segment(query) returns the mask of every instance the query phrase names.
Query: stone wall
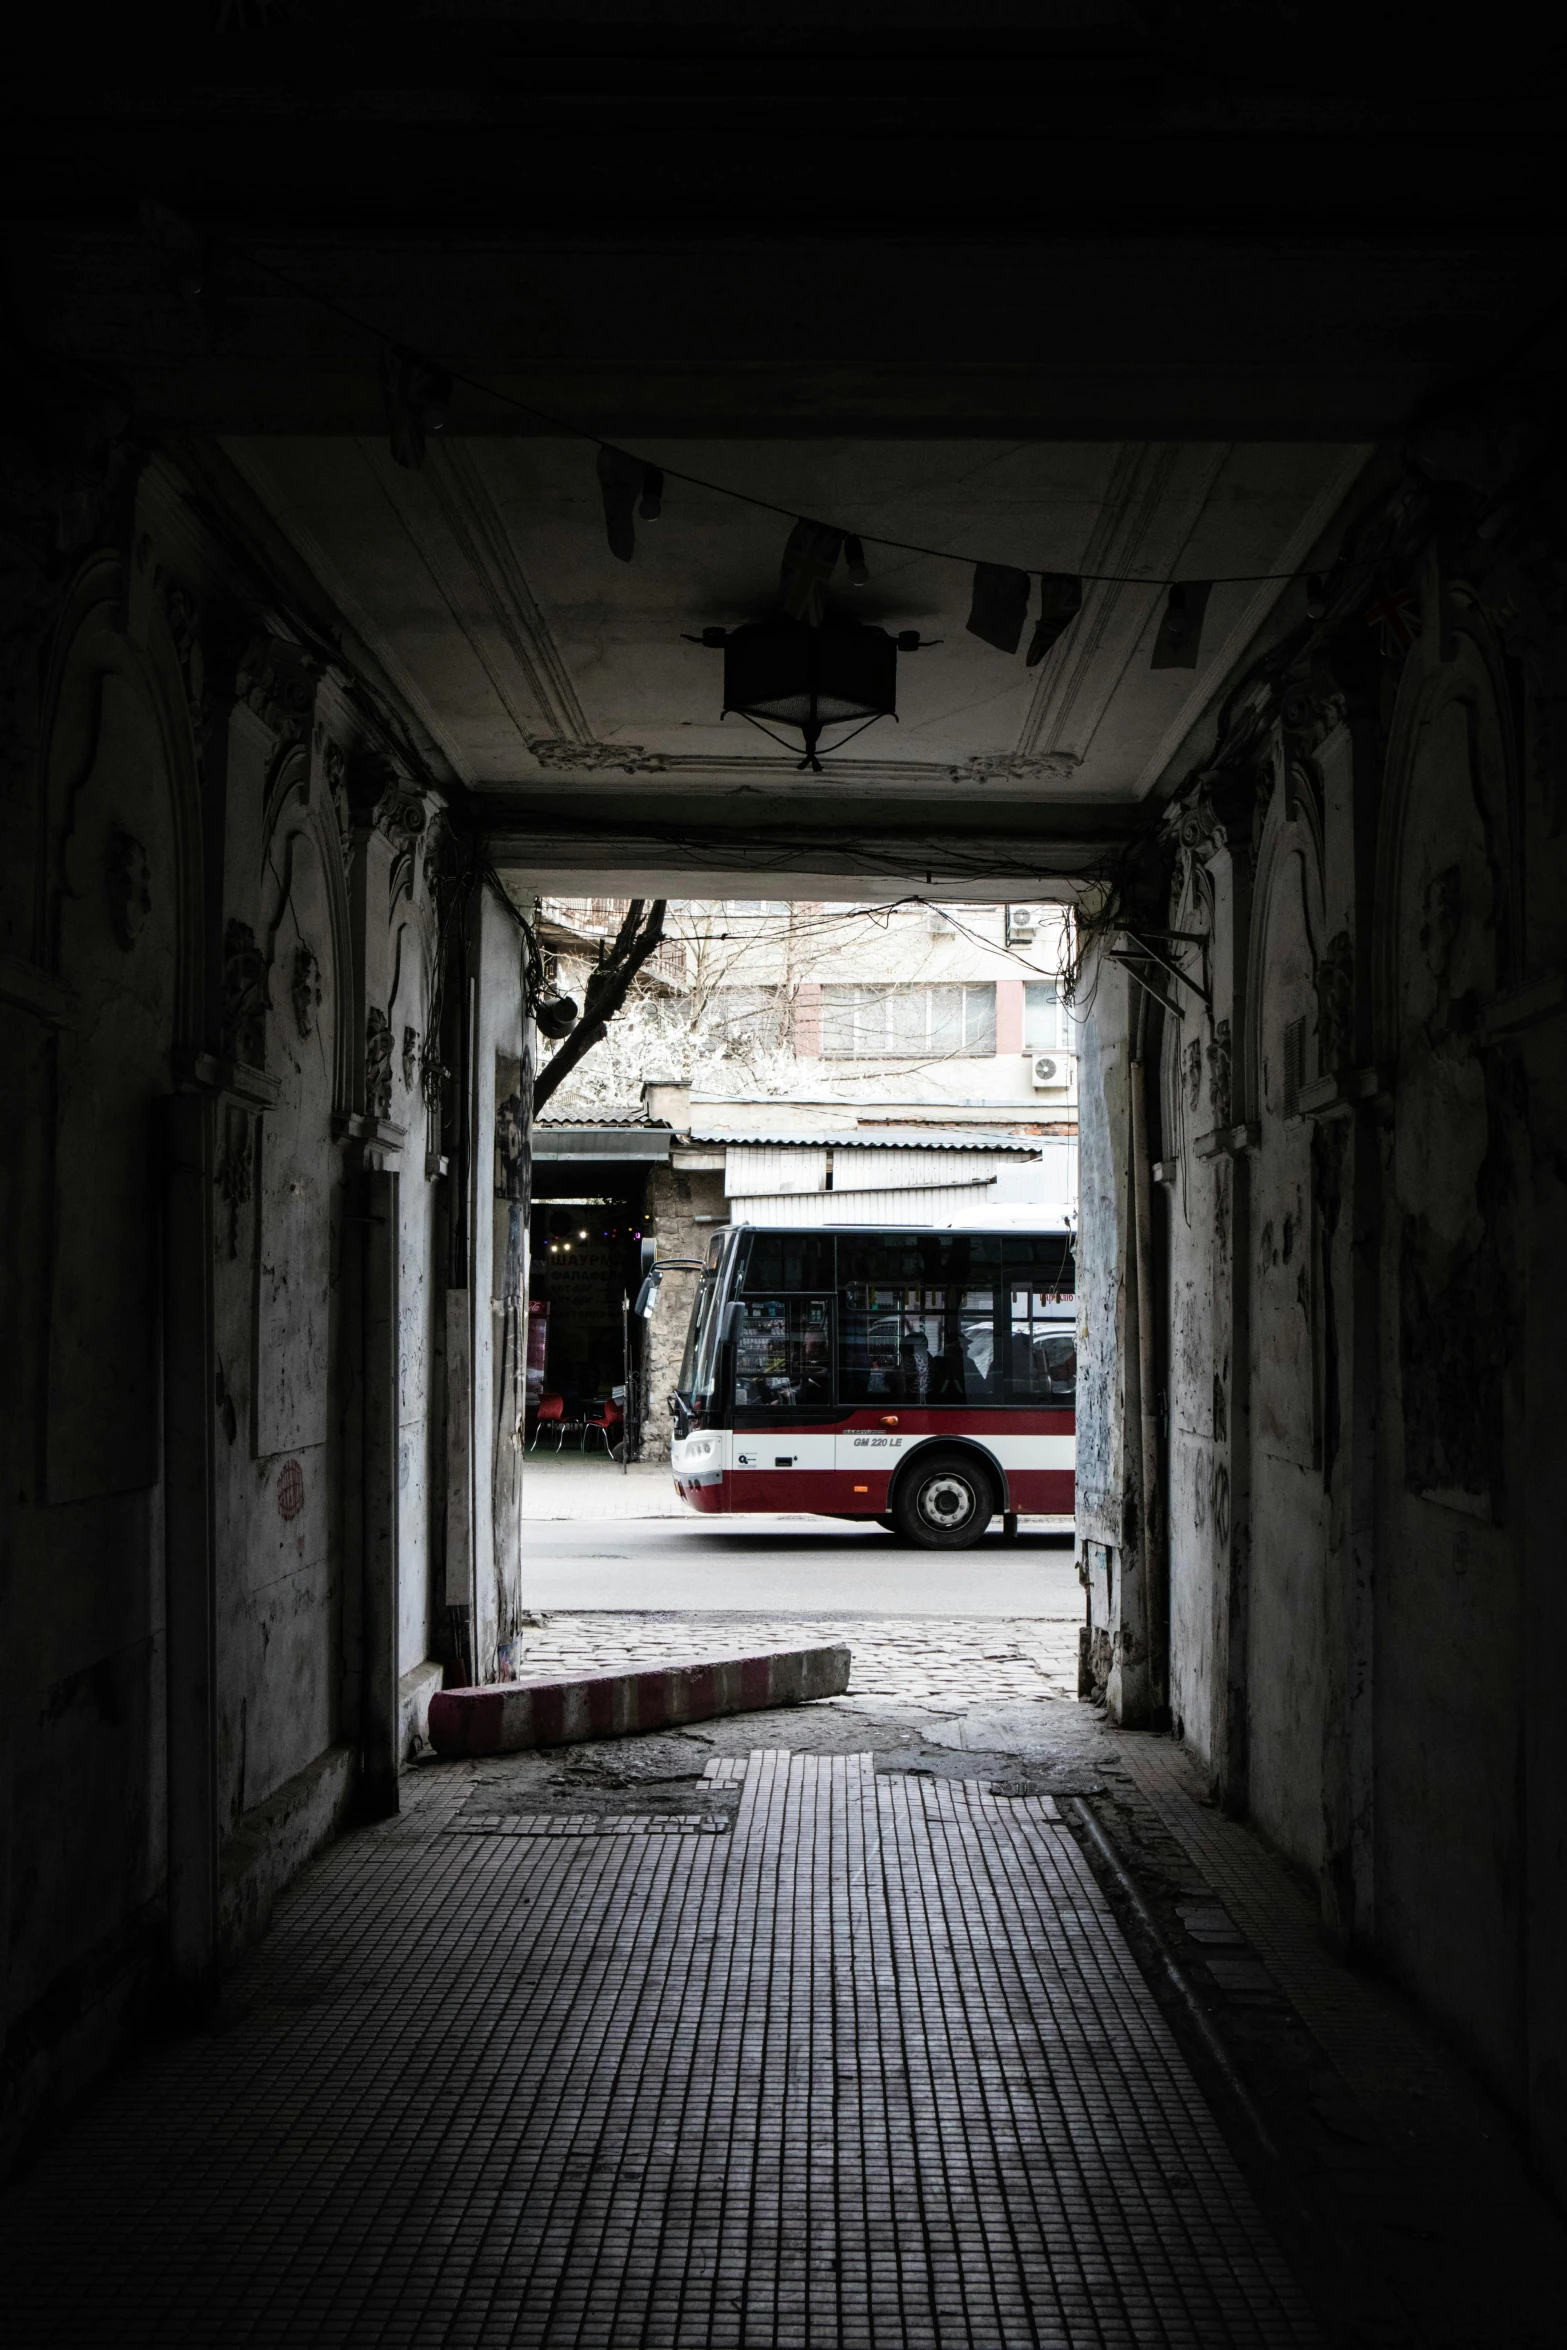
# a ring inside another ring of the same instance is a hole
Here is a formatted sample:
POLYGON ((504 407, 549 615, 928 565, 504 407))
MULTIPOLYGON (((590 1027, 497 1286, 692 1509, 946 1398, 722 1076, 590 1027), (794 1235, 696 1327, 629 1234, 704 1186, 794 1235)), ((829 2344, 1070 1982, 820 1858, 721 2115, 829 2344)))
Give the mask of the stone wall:
MULTIPOLYGON (((646 1199, 646 1230, 655 1241, 659 1258, 705 1259, 712 1237, 726 1215, 723 1172, 656 1166, 650 1171, 646 1199)), ((640 1459, 654 1461, 668 1460, 673 1429, 668 1399, 677 1382, 698 1275, 688 1272, 667 1274, 659 1285, 658 1304, 644 1331, 645 1410, 640 1459)))
MULTIPOLYGON (((1316 1882, 1325 1929, 1375 1953, 1462 2042, 1529 2129, 1544 2167, 1567 2184, 1567 1864, 1562 1829, 1567 1750, 1558 1663, 1567 1629, 1558 1331, 1566 1281, 1567 759, 1567 552, 1527 492, 1499 510, 1448 472, 1439 491, 1415 475, 1376 495, 1324 562, 1325 616, 1285 623, 1166 786, 1172 796, 1140 851, 1139 890, 1164 873, 1153 924, 1184 939, 1161 1028, 1148 1151, 1158 1204, 1158 1437, 1168 1568, 1154 1551, 1147 1622, 1159 1625, 1159 1576, 1167 1572, 1168 1674, 1171 1725, 1210 1769, 1216 1791, 1316 1882)), ((1129 1014, 1100 967, 1084 1041, 1079 1524, 1113 1650, 1124 1652, 1142 1624, 1115 1565, 1128 1556, 1138 1293, 1126 1206, 1123 1068, 1129 1014)))
MULTIPOLYGON (((347 1812, 396 1808, 402 1678, 446 1641, 447 1345, 454 1224, 447 1171, 457 1158, 489 1208, 493 1087, 462 1089, 459 1061, 523 1048, 515 930, 487 890, 467 888, 440 792, 405 754, 393 711, 254 579, 194 517, 190 482, 111 446, 55 475, 18 457, 7 478, 5 859, 0 859, 0 974, 19 1090, 5 1180, 3 1419, 12 1521, 0 1632, 6 1679, 0 1722, 0 1932, 7 2036, 0 2155, 104 2059, 127 2024, 170 1990, 198 2008, 211 1995, 220 1958, 264 1922, 273 1894, 347 1812), (441 975, 460 901, 485 1011, 466 1046, 441 975)), ((488 1454, 468 1483, 490 1554, 479 1625, 487 1657, 505 1630, 508 1529, 492 1516, 488 1454)), ((487 1301, 464 1344, 481 1408, 491 1405, 488 1224, 454 1292, 487 1301)))

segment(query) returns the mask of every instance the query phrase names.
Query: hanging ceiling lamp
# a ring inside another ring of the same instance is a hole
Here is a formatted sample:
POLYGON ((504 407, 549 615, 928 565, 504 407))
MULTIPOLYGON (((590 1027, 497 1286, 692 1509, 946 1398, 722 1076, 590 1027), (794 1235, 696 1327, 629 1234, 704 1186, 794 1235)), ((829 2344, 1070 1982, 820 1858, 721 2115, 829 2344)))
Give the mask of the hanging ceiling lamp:
MULTIPOLYGON (((806 750, 799 769, 822 773, 818 745, 824 728, 847 723, 858 733, 879 718, 896 716, 897 653, 922 649, 918 631, 902 631, 895 637, 876 625, 828 620, 818 627, 780 616, 732 629, 708 627, 701 632, 703 645, 724 651, 724 714, 739 713, 770 735, 769 723, 799 730, 806 750)), ((844 737, 829 750, 840 750, 851 737, 844 737)))

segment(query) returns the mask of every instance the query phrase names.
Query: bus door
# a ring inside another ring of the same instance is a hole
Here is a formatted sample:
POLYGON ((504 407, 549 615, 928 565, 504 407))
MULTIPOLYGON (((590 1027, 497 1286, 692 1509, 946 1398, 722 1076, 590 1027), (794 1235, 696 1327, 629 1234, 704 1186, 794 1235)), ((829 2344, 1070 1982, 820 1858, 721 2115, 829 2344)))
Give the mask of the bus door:
POLYGON ((839 1399, 851 1414, 837 1439, 837 1463, 850 1484, 846 1508, 883 1514, 887 1507, 889 1482, 905 1454, 924 1438, 975 1431, 997 1399, 995 1332, 1000 1243, 993 1235, 888 1233, 840 1238, 839 1399))

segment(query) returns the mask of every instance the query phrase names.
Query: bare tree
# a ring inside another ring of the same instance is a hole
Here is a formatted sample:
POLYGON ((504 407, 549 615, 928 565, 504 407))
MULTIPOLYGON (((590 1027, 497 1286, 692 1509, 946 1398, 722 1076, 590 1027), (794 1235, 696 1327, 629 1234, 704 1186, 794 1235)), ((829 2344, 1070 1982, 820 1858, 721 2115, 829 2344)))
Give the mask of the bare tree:
POLYGON ((632 900, 609 952, 589 972, 585 985, 583 1014, 536 1077, 532 1099, 535 1114, 594 1045, 604 1038, 610 1021, 621 1008, 638 972, 661 942, 667 901, 632 900))

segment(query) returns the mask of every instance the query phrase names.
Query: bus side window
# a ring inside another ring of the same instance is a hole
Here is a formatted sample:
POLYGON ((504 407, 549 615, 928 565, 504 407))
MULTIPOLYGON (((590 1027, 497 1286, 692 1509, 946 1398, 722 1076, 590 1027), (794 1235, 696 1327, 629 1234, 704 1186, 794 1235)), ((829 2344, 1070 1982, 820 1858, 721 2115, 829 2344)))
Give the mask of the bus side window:
POLYGON ((1050 1404, 1058 1408, 1075 1407, 1076 1375, 1076 1338, 1069 1333, 1060 1333, 1035 1343, 1043 1355, 1043 1367, 1050 1404))
POLYGON ((990 1287, 964 1287, 958 1280, 937 1287, 925 1283, 869 1281, 853 1283, 842 1293, 839 1399, 850 1406, 889 1403, 934 1406, 971 1404, 994 1396, 994 1295, 990 1287))
POLYGON ((735 1305, 735 1406, 745 1410, 830 1408, 832 1401, 831 1301, 826 1298, 793 1297, 745 1298, 735 1305))
POLYGON ((1075 1337, 1070 1325, 1063 1325, 1054 1296, 1014 1284, 1009 1288, 1010 1322, 1010 1365, 1006 1388, 1006 1400, 1055 1409, 1075 1409, 1076 1360, 1075 1337))

